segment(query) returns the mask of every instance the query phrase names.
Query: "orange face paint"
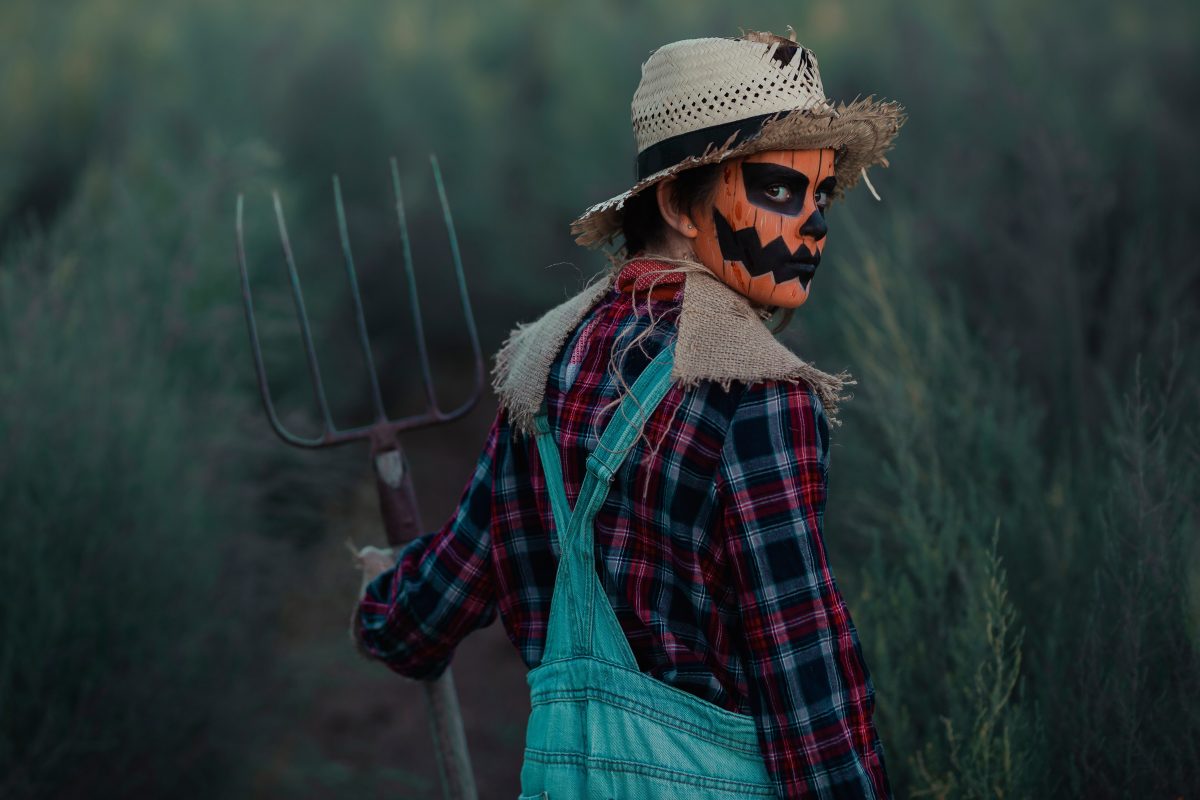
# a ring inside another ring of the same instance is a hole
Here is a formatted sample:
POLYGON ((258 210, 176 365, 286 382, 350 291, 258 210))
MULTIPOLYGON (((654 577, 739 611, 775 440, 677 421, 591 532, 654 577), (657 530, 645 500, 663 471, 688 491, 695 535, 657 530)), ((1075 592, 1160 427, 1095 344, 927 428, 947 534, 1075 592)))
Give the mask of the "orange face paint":
POLYGON ((833 149, 765 151, 730 161, 725 166, 710 209, 699 211, 695 221, 698 233, 693 245, 699 260, 721 280, 756 303, 766 306, 794 308, 805 303, 825 242, 827 228, 823 214, 835 187, 833 149))

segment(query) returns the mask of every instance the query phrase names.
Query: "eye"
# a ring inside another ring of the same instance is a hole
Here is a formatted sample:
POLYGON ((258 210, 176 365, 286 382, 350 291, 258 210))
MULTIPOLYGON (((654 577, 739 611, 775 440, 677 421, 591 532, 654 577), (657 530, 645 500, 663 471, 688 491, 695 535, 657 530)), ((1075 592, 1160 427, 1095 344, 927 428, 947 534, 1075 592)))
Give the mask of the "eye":
POLYGON ((782 183, 773 183, 766 187, 764 191, 765 195, 774 202, 781 203, 785 203, 791 200, 792 196, 792 191, 788 186, 782 183))
POLYGON ((823 211, 828 207, 830 201, 830 197, 828 192, 817 190, 814 195, 814 201, 817 208, 823 211))

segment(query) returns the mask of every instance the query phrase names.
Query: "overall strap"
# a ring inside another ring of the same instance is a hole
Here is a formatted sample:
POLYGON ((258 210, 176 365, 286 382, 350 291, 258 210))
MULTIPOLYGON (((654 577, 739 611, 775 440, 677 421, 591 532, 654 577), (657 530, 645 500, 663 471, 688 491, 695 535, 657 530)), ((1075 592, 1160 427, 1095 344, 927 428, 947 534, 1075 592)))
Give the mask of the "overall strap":
POLYGON ((579 655, 595 655, 636 670, 636 662, 596 573, 594 550, 594 518, 607 497, 611 482, 641 433, 646 422, 665 396, 671 385, 670 375, 673 364, 673 345, 668 345, 656 356, 633 384, 602 433, 598 445, 588 457, 584 481, 573 511, 569 506, 562 480, 561 462, 543 410, 535 420, 535 436, 547 483, 560 549, 560 553, 544 660, 579 655))
POLYGON ((544 405, 534 419, 534 435, 546 480, 555 526, 551 532, 552 543, 558 541, 558 532, 567 530, 572 513, 563 483, 560 456, 551 432, 544 405))

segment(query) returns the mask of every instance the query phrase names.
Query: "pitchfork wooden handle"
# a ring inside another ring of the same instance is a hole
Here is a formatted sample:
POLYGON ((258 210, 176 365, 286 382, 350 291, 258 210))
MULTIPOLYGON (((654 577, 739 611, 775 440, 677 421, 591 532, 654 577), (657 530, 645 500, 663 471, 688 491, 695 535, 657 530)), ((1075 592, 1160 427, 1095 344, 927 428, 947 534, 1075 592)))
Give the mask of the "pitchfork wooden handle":
POLYGON ((391 547, 398 547, 420 536, 422 532, 418 507, 408 466, 401 449, 387 449, 374 455, 376 482, 387 541, 391 547))
MULTIPOLYGON (((421 682, 429 711, 438 767, 446 800, 474 800, 477 796, 461 714, 451 670, 447 668, 438 679, 421 682)), ((422 528, 411 476, 402 450, 397 446, 373 454, 373 459, 382 515, 389 545, 398 547, 420 535, 422 528)))

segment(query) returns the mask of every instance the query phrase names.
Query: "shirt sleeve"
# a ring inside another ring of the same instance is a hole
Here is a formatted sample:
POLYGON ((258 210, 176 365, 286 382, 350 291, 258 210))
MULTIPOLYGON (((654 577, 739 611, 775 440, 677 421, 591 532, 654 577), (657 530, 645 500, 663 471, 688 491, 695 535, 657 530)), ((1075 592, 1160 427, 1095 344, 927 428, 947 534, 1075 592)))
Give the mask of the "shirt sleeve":
POLYGON ((819 399, 804 385, 770 381, 746 389, 730 425, 718 472, 718 489, 723 501, 723 522, 740 612, 750 700, 766 765, 782 798, 872 798, 891 797, 880 743, 873 723, 874 691, 850 616, 828 565, 822 534, 829 456, 829 425, 819 399))
POLYGON ((469 633, 490 623, 496 618, 496 603, 491 562, 490 530, 493 486, 493 466, 501 460, 500 450, 508 443, 507 427, 500 414, 494 422, 473 473, 464 490, 454 515, 437 531, 424 535, 404 546, 395 565, 368 584, 354 615, 353 633, 360 652, 382 661, 397 673, 413 678, 426 679, 435 677, 445 670, 458 643, 469 633))

